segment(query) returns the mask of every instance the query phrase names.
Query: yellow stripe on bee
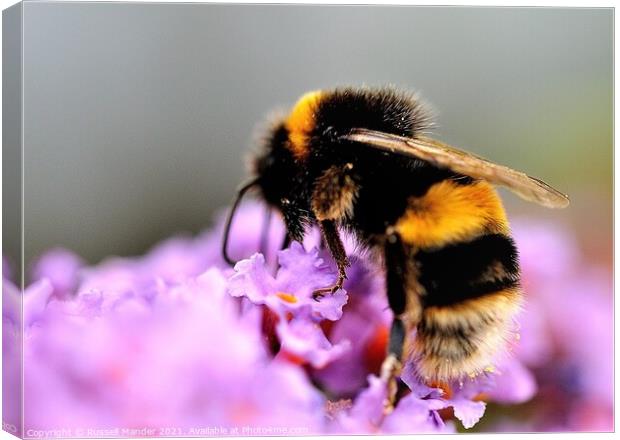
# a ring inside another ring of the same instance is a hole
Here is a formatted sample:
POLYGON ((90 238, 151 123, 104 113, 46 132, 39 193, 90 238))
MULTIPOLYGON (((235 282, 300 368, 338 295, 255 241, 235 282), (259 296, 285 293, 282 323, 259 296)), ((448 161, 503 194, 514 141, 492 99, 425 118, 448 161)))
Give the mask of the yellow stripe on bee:
POLYGON ((286 127, 289 133, 290 146, 294 156, 302 160, 309 153, 308 142, 309 135, 315 126, 315 111, 318 104, 322 98, 324 92, 318 91, 313 91, 305 94, 298 100, 288 117, 286 123, 286 127))
POLYGON ((447 244, 473 239, 485 231, 492 233, 508 233, 508 222, 500 198, 492 185, 484 181, 479 181, 466 185, 460 185, 448 179, 432 185, 424 196, 411 198, 405 213, 396 223, 395 228, 405 243, 421 248, 441 247, 447 244))
POLYGON ((516 287, 510 287, 475 298, 470 298, 456 304, 427 307, 424 311, 426 320, 435 327, 444 329, 449 328, 466 327, 472 329, 476 329, 487 326, 486 322, 501 322, 505 321, 520 310, 522 302, 522 293, 520 288, 516 287))

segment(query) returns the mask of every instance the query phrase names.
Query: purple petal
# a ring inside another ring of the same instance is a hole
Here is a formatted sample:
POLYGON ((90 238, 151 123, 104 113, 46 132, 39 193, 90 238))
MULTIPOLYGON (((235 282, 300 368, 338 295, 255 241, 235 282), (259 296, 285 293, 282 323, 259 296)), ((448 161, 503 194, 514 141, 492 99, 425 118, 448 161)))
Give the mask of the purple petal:
POLYGON ((321 317, 328 320, 335 321, 341 318, 343 313, 343 306, 348 302, 348 294, 343 290, 339 290, 332 294, 328 294, 318 300, 312 307, 313 311, 321 317))
POLYGON ((22 309, 22 296, 20 290, 12 282, 5 278, 2 279, 2 317, 10 322, 13 326, 21 328, 22 316, 21 317, 22 309))
POLYGON ((265 260, 263 255, 259 254, 255 254, 247 260, 242 260, 235 265, 235 273, 229 280, 228 292, 235 297, 245 296, 255 304, 265 304, 268 293, 275 293, 276 290, 274 278, 269 274, 265 266, 265 260))
POLYGON ((40 280, 46 278, 51 282, 54 291, 54 295, 60 298, 64 298, 71 294, 75 293, 79 280, 79 271, 84 265, 84 261, 74 253, 68 250, 60 248, 56 248, 48 251, 41 256, 34 264, 31 272, 33 281, 40 280))
POLYGON ((486 404, 483 402, 478 401, 478 402, 460 398, 458 399, 453 399, 450 403, 454 410, 455 417, 460 420, 465 428, 468 429, 474 426, 478 422, 485 412, 486 404))
POLYGON ((368 375, 368 387, 359 394, 355 401, 355 403, 350 412, 351 417, 361 423, 378 427, 382 419, 385 407, 385 401, 387 397, 387 387, 385 382, 378 377, 373 375, 368 375))
POLYGON ((291 292, 295 292, 297 296, 304 298, 310 298, 314 290, 335 284, 336 278, 336 274, 334 269, 325 263, 323 259, 319 258, 319 253, 316 247, 307 252, 300 243, 293 242, 289 248, 278 253, 278 259, 281 266, 276 276, 279 285, 284 291, 291 292))
POLYGON ((42 279, 26 288, 24 293, 23 308, 24 325, 27 327, 32 325, 44 317, 44 312, 48 302, 53 293, 53 289, 52 285, 48 279, 42 279))
POLYGON ((433 388, 428 386, 421 382, 416 373, 415 368, 412 362, 406 362, 402 370, 401 378, 405 384, 409 387, 413 395, 418 398, 423 398, 436 399, 441 398, 444 392, 441 388, 433 388))
POLYGON ((442 420, 438 416, 435 410, 446 407, 436 400, 422 400, 411 394, 401 399, 394 411, 387 416, 382 426, 382 431, 389 433, 427 433, 450 432, 442 420))
POLYGON ((528 401, 536 394, 537 389, 536 381, 532 373, 521 363, 515 359, 511 359, 503 364, 494 375, 495 387, 488 392, 491 399, 496 402, 509 404, 512 403, 520 403, 528 401))
POLYGON ((294 319, 289 322, 284 321, 280 321, 276 327, 277 333, 280 339, 283 350, 308 361, 314 368, 322 368, 329 363, 340 356, 348 350, 350 345, 348 341, 343 341, 333 346, 326 337, 319 325, 313 322, 301 319, 294 319))

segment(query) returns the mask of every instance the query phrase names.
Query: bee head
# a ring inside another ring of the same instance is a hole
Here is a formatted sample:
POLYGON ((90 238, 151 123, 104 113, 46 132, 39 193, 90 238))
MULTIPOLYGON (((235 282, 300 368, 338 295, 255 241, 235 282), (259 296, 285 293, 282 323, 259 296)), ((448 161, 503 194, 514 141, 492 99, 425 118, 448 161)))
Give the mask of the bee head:
POLYGON ((287 145, 289 141, 288 131, 285 126, 284 122, 278 122, 272 126, 263 141, 263 148, 252 160, 252 170, 257 179, 257 185, 264 200, 271 205, 281 210, 285 209, 293 196, 293 192, 299 173, 300 168, 287 145))

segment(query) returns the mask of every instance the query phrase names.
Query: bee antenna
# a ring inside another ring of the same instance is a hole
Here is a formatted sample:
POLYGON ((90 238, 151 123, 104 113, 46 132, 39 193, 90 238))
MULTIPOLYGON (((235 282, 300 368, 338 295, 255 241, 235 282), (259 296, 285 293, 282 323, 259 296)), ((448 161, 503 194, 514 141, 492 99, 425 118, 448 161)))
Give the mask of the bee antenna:
POLYGON ((240 186, 238 190, 227 218, 224 230, 223 240, 222 245, 222 255, 225 261, 233 267, 237 262, 229 257, 227 250, 228 246, 230 231, 234 217, 241 200, 247 191, 252 187, 257 184, 259 180, 257 177, 246 182, 240 186))

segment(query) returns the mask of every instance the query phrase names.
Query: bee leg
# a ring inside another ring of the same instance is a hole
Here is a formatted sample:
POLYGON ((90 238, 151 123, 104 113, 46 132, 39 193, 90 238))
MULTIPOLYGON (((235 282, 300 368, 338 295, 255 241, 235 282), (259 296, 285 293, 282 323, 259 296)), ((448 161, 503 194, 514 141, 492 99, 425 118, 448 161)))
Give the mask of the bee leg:
POLYGON ((398 377, 400 376, 402 367, 402 354, 405 336, 404 324, 400 318, 395 317, 392 324, 390 332, 388 354, 381 366, 381 378, 387 385, 387 396, 385 404, 385 408, 387 412, 391 412, 395 406, 399 389, 398 377))
POLYGON ((394 316, 390 332, 387 356, 381 367, 381 378, 387 382, 388 392, 385 406, 388 413, 393 409, 396 402, 398 390, 398 377, 401 371, 403 349, 406 333, 404 323, 402 319, 406 309, 407 259, 402 242, 399 235, 393 233, 388 235, 385 245, 386 278, 388 302, 394 316))
POLYGON ((331 220, 322 220, 320 224, 322 235, 332 256, 334 259, 338 268, 338 279, 335 285, 316 290, 312 293, 313 298, 317 300, 326 294, 332 294, 341 289, 346 278, 346 269, 350 264, 345 251, 344 246, 338 232, 335 221, 331 220))
POLYGON ((339 219, 343 219, 353 211, 353 203, 356 197, 358 189, 352 175, 353 166, 352 162, 347 164, 332 166, 317 179, 311 200, 311 206, 314 217, 318 220, 322 233, 322 238, 338 266, 338 279, 335 285, 313 291, 313 297, 317 299, 329 293, 333 293, 342 288, 346 275, 346 268, 350 265, 336 226, 339 219))

